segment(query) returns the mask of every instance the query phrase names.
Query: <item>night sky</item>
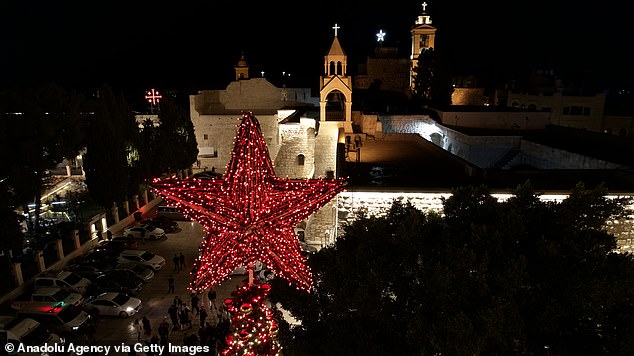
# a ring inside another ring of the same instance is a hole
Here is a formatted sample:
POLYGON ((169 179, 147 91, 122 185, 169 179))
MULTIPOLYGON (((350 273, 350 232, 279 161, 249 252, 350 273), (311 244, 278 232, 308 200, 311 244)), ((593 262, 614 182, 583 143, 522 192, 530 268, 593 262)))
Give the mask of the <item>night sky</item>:
MULTIPOLYGON (((322 1, 239 1, 233 0, 156 2, 146 1, 12 1, 0 3, 0 84, 52 81, 71 86, 90 87, 105 81, 115 86, 144 89, 150 87, 212 89, 224 87, 233 75, 233 67, 243 50, 254 72, 265 71, 267 76, 278 75, 283 70, 306 80, 306 86, 315 86, 322 69, 322 62, 332 40, 334 22, 341 27, 339 38, 348 55, 350 75, 356 71, 356 64, 373 51, 377 31, 382 28, 387 34, 385 46, 399 46, 404 56, 410 54, 410 29, 421 10, 421 1, 390 0, 385 2, 354 0, 322 1)), ((625 1, 614 4, 595 2, 591 5, 568 0, 554 1, 429 1, 428 10, 437 29, 436 49, 443 54, 447 66, 453 74, 476 74, 485 79, 502 77, 507 73, 534 67, 551 67, 561 71, 579 73, 597 78, 609 85, 619 84, 631 87, 634 80, 632 45, 633 26, 625 1)))

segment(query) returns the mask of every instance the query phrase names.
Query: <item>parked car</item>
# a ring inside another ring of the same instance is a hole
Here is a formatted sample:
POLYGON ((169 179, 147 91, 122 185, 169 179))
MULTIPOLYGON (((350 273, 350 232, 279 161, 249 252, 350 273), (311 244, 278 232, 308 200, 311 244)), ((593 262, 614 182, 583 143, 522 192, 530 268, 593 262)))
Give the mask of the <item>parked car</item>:
POLYGON ((95 248, 93 248, 87 253, 83 255, 77 257, 72 260, 69 264, 75 265, 88 263, 95 264, 112 264, 116 259, 117 255, 107 251, 95 248))
POLYGON ((168 218, 174 220, 184 220, 182 221, 189 220, 185 216, 181 210, 176 207, 172 206, 163 205, 159 205, 157 208, 157 216, 160 216, 168 218))
MULTIPOLYGON (((108 276, 116 279, 117 278, 129 280, 137 284, 144 285, 147 281, 143 278, 139 276, 134 272, 127 269, 112 268, 114 269, 109 270, 104 273, 104 276, 108 276)), ((139 265, 141 268, 146 268, 140 265, 139 265)))
POLYGON ((126 294, 113 292, 107 292, 89 298, 86 302, 87 308, 93 308, 97 310, 98 315, 103 316, 117 316, 122 318, 126 318, 138 313, 142 307, 142 301, 138 298, 130 296, 126 294))
POLYGON ((103 274, 107 270, 111 269, 114 263, 102 263, 84 262, 82 263, 74 264, 67 266, 69 270, 83 277, 93 281, 99 276, 103 274))
POLYGON ((120 237, 115 237, 111 240, 105 240, 100 242, 94 249, 97 250, 101 250, 116 256, 122 251, 128 249, 135 249, 139 247, 138 242, 134 239, 122 236, 118 236, 120 237))
POLYGON ((120 264, 128 263, 132 263, 139 264, 150 267, 155 271, 160 270, 166 263, 165 258, 146 250, 125 250, 120 253, 118 260, 120 264))
POLYGON ((25 305, 40 302, 61 302, 65 304, 71 304, 77 306, 81 306, 84 301, 84 297, 80 294, 58 287, 46 287, 44 288, 37 289, 28 296, 18 297, 11 303, 11 307, 16 310, 20 309, 25 305))
POLYGON ((91 284, 91 281, 70 271, 64 270, 51 270, 42 273, 34 278, 34 287, 37 289, 44 287, 58 287, 82 294, 85 294, 91 284))
POLYGON ((101 294, 107 292, 117 292, 132 295, 136 295, 142 290, 143 284, 139 279, 126 278, 119 275, 109 274, 111 275, 103 275, 97 278, 91 288, 90 294, 95 295, 101 294))
POLYGON ((73 333, 81 332, 91 322, 91 316, 80 308, 70 304, 66 305, 62 303, 40 302, 34 304, 30 304, 21 308, 17 314, 18 317, 34 319, 46 327, 53 332, 62 335, 66 335, 73 333))
POLYGON ((123 263, 125 264, 120 264, 115 267, 112 271, 126 271, 130 272, 147 282, 153 278, 155 274, 153 269, 140 264, 130 263, 123 263))
POLYGON ((17 351, 20 344, 32 346, 39 346, 55 344, 65 345, 65 341, 56 334, 49 331, 45 326, 33 319, 29 318, 17 318, 13 316, 0 316, 0 335, 6 335, 6 338, 0 337, 6 344, 12 344, 14 351, 10 351, 9 347, 3 346, 4 350, 10 355, 22 355, 23 353, 17 351))
POLYGON ((314 246, 310 245, 302 241, 300 241, 299 244, 302 249, 302 253, 306 256, 316 253, 319 250, 314 246))
POLYGON ((157 240, 161 239, 165 237, 165 231, 162 229, 151 225, 143 224, 139 224, 130 226, 124 229, 124 235, 129 238, 137 238, 142 239, 157 240))
POLYGON ((166 217, 161 215, 157 215, 157 216, 150 219, 147 219, 140 222, 142 224, 151 225, 163 229, 166 233, 170 233, 178 231, 179 227, 178 222, 177 222, 166 217))

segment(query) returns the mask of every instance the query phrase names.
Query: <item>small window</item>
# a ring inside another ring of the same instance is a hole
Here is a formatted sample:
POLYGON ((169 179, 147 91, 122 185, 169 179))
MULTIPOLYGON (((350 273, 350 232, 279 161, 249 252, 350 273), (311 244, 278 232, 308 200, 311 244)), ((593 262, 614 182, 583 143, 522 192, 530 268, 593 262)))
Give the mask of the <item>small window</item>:
POLYGON ((298 165, 303 166, 304 166, 305 162, 305 156, 303 154, 299 154, 297 157, 297 161, 298 165))
POLYGON ((208 134, 204 134, 203 137, 204 140, 208 140, 208 134))
POLYGON ((422 49, 423 48, 425 48, 429 46, 429 35, 425 34, 422 34, 420 37, 419 47, 422 49))
POLYGON ((583 110, 583 116, 590 116, 590 108, 588 107, 584 107, 583 110))

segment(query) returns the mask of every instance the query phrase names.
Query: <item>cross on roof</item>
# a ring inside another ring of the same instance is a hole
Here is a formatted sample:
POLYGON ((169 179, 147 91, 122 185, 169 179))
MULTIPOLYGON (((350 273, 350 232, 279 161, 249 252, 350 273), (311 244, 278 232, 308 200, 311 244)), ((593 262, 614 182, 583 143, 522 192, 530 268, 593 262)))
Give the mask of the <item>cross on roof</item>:
POLYGON ((429 5, 425 2, 422 3, 423 11, 424 12, 426 11, 426 7, 429 5))
POLYGON ((334 29, 335 37, 337 37, 338 28, 339 29, 341 28, 335 23, 334 27, 331 28, 334 29))

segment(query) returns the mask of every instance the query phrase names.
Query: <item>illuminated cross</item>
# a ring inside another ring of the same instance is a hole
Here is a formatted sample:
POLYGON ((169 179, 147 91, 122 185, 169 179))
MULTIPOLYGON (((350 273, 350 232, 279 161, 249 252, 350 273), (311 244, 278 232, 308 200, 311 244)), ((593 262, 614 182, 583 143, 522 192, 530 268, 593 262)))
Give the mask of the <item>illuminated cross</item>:
POLYGON ((336 38, 337 36, 338 29, 340 29, 340 27, 335 23, 334 27, 331 28, 334 29, 335 35, 336 38))
POLYGON ((156 92, 155 89, 152 89, 148 91, 146 96, 145 97, 151 105, 156 105, 162 97, 157 90, 156 92))
POLYGON ((423 11, 424 12, 426 11, 426 7, 429 5, 425 2, 422 3, 423 11))
POLYGON ((377 42, 383 42, 384 40, 384 36, 385 38, 386 33, 383 32, 381 28, 377 34, 376 33, 377 38, 377 42))

